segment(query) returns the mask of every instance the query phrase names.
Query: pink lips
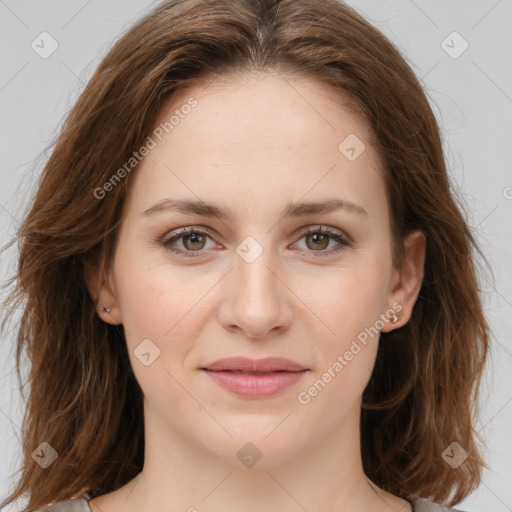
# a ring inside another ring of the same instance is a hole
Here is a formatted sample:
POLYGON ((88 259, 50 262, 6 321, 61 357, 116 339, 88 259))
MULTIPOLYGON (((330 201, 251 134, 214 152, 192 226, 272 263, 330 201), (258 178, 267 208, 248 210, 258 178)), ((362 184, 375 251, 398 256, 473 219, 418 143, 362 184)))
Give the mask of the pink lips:
POLYGON ((219 360, 201 369, 217 384, 223 388, 239 396, 255 398, 272 396, 297 383, 308 370, 296 362, 283 358, 275 358, 271 357, 263 359, 255 360, 243 357, 234 357, 219 360))

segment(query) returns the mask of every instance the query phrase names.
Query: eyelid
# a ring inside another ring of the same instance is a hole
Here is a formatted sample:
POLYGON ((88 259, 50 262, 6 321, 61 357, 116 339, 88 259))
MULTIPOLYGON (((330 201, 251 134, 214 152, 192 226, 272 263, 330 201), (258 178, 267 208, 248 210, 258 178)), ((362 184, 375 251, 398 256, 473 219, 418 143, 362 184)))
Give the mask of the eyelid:
POLYGON ((341 237, 347 241, 347 242, 351 242, 350 237, 340 230, 336 228, 322 224, 316 224, 310 225, 304 227, 299 230, 299 234, 303 236, 314 233, 328 234, 332 236, 337 236, 341 237))
POLYGON ((194 251, 185 251, 172 248, 171 249, 170 242, 178 240, 189 233, 194 233, 205 234, 216 243, 214 239, 217 235, 210 229, 204 226, 196 225, 173 229, 155 240, 154 241, 159 243, 171 252, 181 253, 179 254, 188 253, 190 256, 195 254, 200 255, 208 250, 194 251))
MULTIPOLYGON (((321 234, 328 235, 330 238, 338 243, 338 247, 334 249, 315 251, 311 250, 306 252, 314 255, 314 257, 320 256, 328 256, 334 254, 347 247, 351 247, 353 243, 352 239, 342 231, 336 228, 320 224, 303 226, 294 236, 301 235, 295 243, 299 241, 304 237, 311 234, 321 234)), ((215 237, 219 235, 213 234, 211 229, 205 226, 197 225, 185 226, 187 227, 177 228, 172 230, 156 240, 154 240, 162 245, 167 251, 188 257, 196 257, 201 256, 211 249, 205 249, 198 251, 187 251, 171 247, 170 243, 179 239, 189 233, 197 233, 206 235, 215 242, 215 237)))

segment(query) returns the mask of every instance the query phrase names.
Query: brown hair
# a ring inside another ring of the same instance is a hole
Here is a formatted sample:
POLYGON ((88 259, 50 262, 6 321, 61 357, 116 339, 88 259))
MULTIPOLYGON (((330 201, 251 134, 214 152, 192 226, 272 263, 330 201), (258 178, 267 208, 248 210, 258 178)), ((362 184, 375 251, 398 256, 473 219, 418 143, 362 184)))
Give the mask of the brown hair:
POLYGON ((363 467, 368 477, 380 487, 400 497, 429 497, 455 505, 479 485, 482 465, 474 423, 480 381, 490 336, 479 295, 474 249, 483 257, 451 192, 438 125, 418 79, 392 43, 347 5, 335 0, 166 0, 126 32, 105 57, 68 116, 43 171, 35 196, 19 230, 19 263, 3 326, 19 307, 23 310, 17 337, 17 371, 25 351, 30 362, 29 393, 23 427, 23 465, 17 487, 2 505, 29 494, 29 509, 87 491, 93 497, 113 491, 132 479, 142 469, 144 452, 142 393, 130 366, 122 327, 101 322, 84 283, 85 265, 97 265, 105 277, 111 262, 128 179, 122 180, 100 200, 94 193, 141 147, 173 92, 212 74, 241 73, 248 70, 279 71, 321 80, 349 99, 371 131, 373 144, 381 159, 391 214, 394 265, 399 268, 403 261, 403 238, 414 229, 422 230, 427 240, 425 276, 410 322, 392 332, 382 333, 375 369, 363 397, 361 422, 363 467), (440 455, 455 440, 470 454, 458 469, 452 469, 440 455), (58 459, 44 470, 30 456, 43 440, 58 452, 58 459))

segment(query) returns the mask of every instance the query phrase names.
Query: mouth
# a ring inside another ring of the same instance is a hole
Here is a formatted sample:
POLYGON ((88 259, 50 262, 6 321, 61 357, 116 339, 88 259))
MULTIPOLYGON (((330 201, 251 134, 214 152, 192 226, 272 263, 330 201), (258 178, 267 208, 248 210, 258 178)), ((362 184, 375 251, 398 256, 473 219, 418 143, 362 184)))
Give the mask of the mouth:
POLYGON ((214 371, 230 371, 237 372, 260 373, 264 373, 284 371, 288 371, 293 372, 307 370, 304 366, 292 360, 280 357, 269 357, 261 359, 252 359, 244 357, 231 357, 218 360, 207 365, 204 369, 214 371))
POLYGON ((219 360, 200 369, 204 373, 218 385, 222 388, 238 396, 249 398, 262 398, 275 395, 296 384, 309 370, 298 363, 284 358, 268 358, 256 360, 240 357, 219 360))
MULTIPOLYGON (((247 371, 231 370, 215 370, 205 369, 203 370, 210 371, 229 373, 247 375, 269 375, 277 373, 284 373, 289 371, 282 370, 271 372, 251 372, 247 371)), ((297 373, 295 372, 288 372, 291 373, 297 373)))

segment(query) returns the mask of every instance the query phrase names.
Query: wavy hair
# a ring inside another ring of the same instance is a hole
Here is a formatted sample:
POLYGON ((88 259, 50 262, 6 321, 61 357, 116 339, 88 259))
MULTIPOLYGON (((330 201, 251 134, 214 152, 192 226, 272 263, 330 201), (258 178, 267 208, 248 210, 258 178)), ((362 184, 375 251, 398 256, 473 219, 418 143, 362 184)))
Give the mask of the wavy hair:
POLYGON ((68 114, 46 162, 18 233, 17 271, 10 281, 3 326, 21 309, 17 332, 16 365, 19 379, 24 354, 30 363, 25 384, 29 385, 22 434, 23 460, 17 485, 2 506, 28 495, 28 509, 88 492, 92 498, 113 491, 132 479, 142 469, 144 453, 143 395, 131 369, 122 327, 101 322, 85 284, 84 269, 92 264, 105 276, 111 264, 129 178, 123 179, 101 199, 95 194, 144 143, 160 114, 175 91, 206 78, 255 70, 308 77, 330 85, 370 129, 373 147, 380 156, 391 218, 393 264, 400 269, 404 255, 403 238, 414 229, 422 230, 427 240, 424 280, 409 323, 391 332, 382 334, 374 372, 364 392, 361 425, 363 467, 367 476, 386 491, 405 498, 422 497, 457 504, 479 485, 483 464, 475 424, 478 394, 490 336, 479 293, 477 255, 483 257, 449 181, 439 128, 423 87, 398 49, 378 30, 347 5, 336 0, 169 0, 162 2, 126 31, 108 52, 68 114), (56 462, 43 470, 30 455, 45 440, 59 453, 56 462), (470 455, 458 469, 453 469, 442 459, 442 452, 455 441, 470 455))

